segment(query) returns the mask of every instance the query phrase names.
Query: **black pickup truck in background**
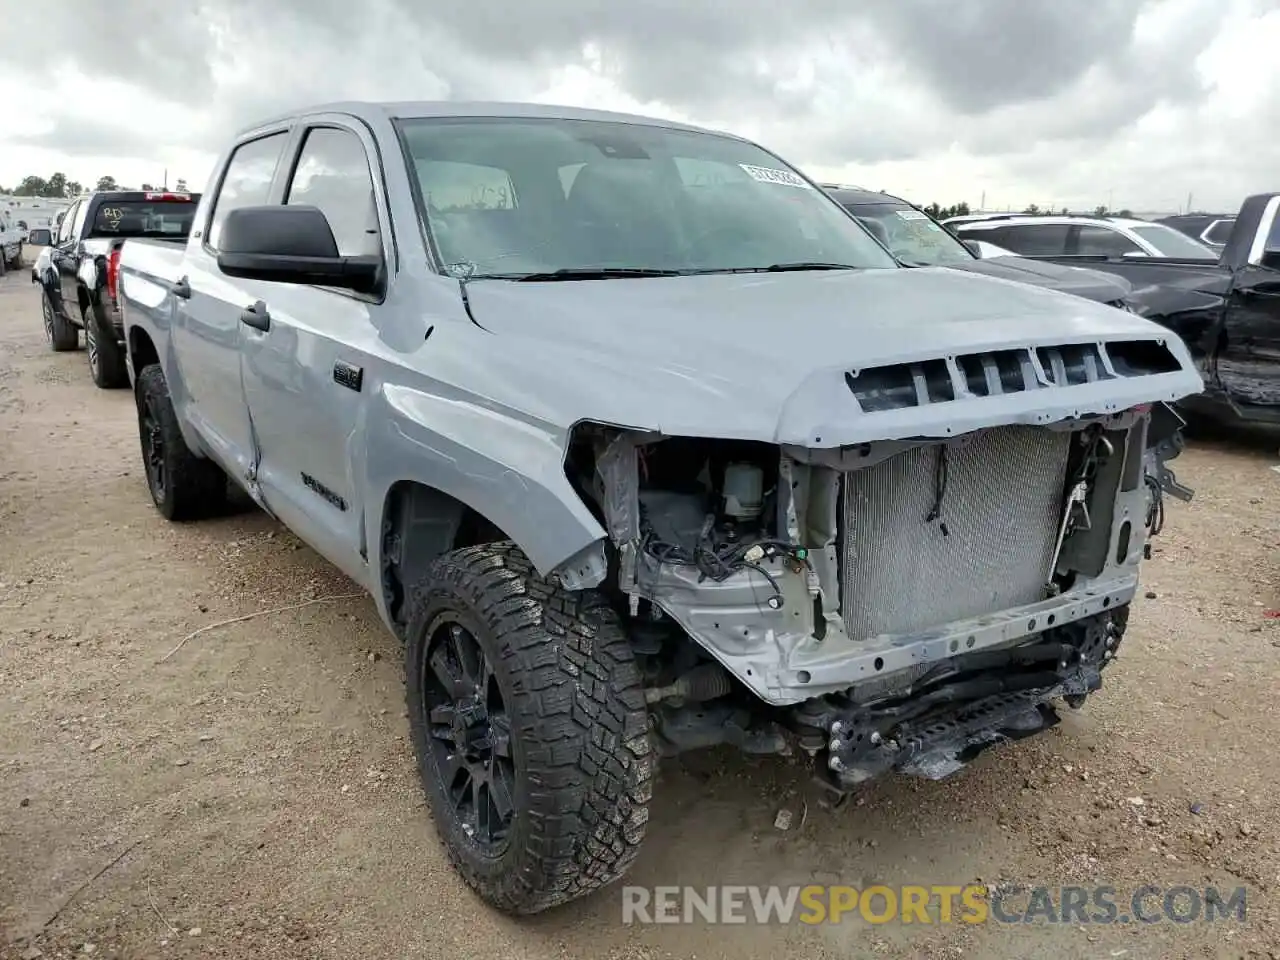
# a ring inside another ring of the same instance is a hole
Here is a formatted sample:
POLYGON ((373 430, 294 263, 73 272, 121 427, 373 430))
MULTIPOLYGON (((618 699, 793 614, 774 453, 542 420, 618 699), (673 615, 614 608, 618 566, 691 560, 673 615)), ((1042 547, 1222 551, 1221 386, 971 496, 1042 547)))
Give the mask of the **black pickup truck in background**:
POLYGON ((1251 195, 1243 203, 1218 261, 1129 255, 1121 256, 1059 255, 1034 258, 1065 264, 1082 265, 1123 277, 1132 283, 1135 311, 1177 332, 1191 351, 1206 383, 1206 392, 1179 402, 1184 409, 1220 420, 1280 426, 1280 193, 1251 195))
POLYGON ((32 280, 42 287, 41 306, 46 337, 54 351, 75 350, 79 344, 78 330, 83 329, 90 371, 95 384, 105 389, 128 386, 121 319, 117 305, 116 279, 120 249, 125 239, 143 237, 186 245, 200 194, 164 192, 112 191, 95 193, 74 202, 61 219, 51 246, 39 257, 32 271, 32 280))

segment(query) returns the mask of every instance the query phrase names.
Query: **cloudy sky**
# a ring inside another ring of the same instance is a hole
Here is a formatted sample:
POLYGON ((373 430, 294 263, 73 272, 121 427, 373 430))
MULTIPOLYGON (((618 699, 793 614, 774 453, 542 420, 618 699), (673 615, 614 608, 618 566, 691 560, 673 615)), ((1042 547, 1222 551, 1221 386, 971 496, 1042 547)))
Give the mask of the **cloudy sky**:
POLYGON ((672 117, 738 132, 762 141, 814 176, 900 192, 920 202, 986 201, 989 207, 1040 205, 1174 211, 1193 193, 1196 207, 1234 209, 1245 194, 1280 187, 1280 0, 733 0, 632 0, 610 4, 592 0, 468 0, 459 4, 398 0, 56 0, 0 0, 0 185, 59 170, 86 184, 107 173, 126 185, 183 177, 199 190, 228 134, 258 118, 303 104, 338 99, 490 99, 556 102, 672 117))

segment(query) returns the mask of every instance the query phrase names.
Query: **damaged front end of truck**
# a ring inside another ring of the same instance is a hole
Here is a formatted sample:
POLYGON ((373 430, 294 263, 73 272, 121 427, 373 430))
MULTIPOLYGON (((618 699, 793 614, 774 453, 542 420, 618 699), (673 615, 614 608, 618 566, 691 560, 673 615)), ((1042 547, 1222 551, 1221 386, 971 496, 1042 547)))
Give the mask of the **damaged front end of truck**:
POLYGON ((574 429, 566 463, 569 477, 597 513, 612 542, 607 587, 628 615, 628 628, 645 677, 652 736, 663 754, 727 743, 756 754, 809 755, 824 783, 839 793, 890 770, 936 778, 950 774, 988 746, 1037 733, 1058 722, 1057 702, 1078 708, 1099 685, 1123 638, 1142 562, 1163 522, 1164 496, 1191 497, 1165 464, 1181 450, 1181 420, 1169 403, 1198 389, 1198 378, 1181 342, 1151 339, 1101 341, 1001 349, 846 371, 837 387, 857 406, 856 430, 837 432, 797 412, 776 443, 686 437, 586 423, 574 429))

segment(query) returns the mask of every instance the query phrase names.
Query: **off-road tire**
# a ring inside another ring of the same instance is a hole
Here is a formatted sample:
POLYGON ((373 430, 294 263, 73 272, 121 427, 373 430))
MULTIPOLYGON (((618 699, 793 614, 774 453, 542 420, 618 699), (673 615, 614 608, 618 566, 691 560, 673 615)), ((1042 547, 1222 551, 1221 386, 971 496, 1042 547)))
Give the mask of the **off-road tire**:
POLYGON ((95 385, 102 389, 121 389, 129 385, 125 351, 115 338, 108 324, 103 324, 97 307, 91 307, 84 312, 85 349, 91 376, 95 385))
POLYGON ((194 520, 220 511, 226 502, 227 478, 219 466, 210 460, 196 456, 189 450, 181 433, 161 366, 152 363, 138 372, 135 394, 138 413, 139 431, 146 480, 154 502, 161 514, 171 521, 194 520), (156 465, 164 471, 157 475, 156 465))
POLYGON ((570 592, 539 577, 517 546, 506 542, 465 548, 440 557, 407 597, 406 689, 411 729, 423 784, 439 834, 456 869, 482 899, 505 913, 532 914, 582 896, 620 878, 635 860, 647 826, 655 759, 649 737, 642 680, 618 616, 601 595, 592 591, 570 592), (429 728, 423 681, 433 636, 446 623, 459 623, 471 634, 488 663, 503 699, 513 766, 513 816, 501 851, 483 849, 464 828, 449 799, 429 728))
POLYGON ((42 320, 46 338, 54 352, 64 352, 76 350, 79 345, 79 334, 77 328, 55 310, 49 297, 48 292, 42 289, 41 296, 42 320))

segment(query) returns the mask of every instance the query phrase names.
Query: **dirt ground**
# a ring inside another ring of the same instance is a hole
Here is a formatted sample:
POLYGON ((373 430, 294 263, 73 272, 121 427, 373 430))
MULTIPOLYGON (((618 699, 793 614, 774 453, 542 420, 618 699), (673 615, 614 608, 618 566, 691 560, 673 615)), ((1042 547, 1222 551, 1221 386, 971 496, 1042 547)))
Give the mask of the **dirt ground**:
POLYGON ((859 919, 828 926, 623 925, 618 889, 521 923, 486 910, 449 870, 423 801, 406 735, 400 651, 365 598, 339 600, 251 619, 203 633, 163 660, 192 629, 311 598, 354 593, 354 586, 262 513, 248 510, 197 525, 170 526, 153 510, 144 485, 131 397, 92 386, 83 352, 52 354, 42 337, 36 291, 24 270, 0 279, 0 957, 452 958, 659 958, 1040 957, 1075 958, 1280 957, 1280 708, 1280 630, 1276 551, 1280 538, 1276 444, 1199 441, 1175 466, 1198 495, 1190 505, 1171 503, 1122 651, 1103 692, 1048 735, 990 751, 964 772, 939 783, 897 778, 877 783, 836 811, 825 808, 801 767, 713 753, 663 765, 648 840, 631 881, 638 884, 1109 884, 1126 894, 1145 884, 1249 888, 1244 923, 871 925, 859 919), (784 833, 773 826, 778 809, 794 810, 797 824, 784 833))

